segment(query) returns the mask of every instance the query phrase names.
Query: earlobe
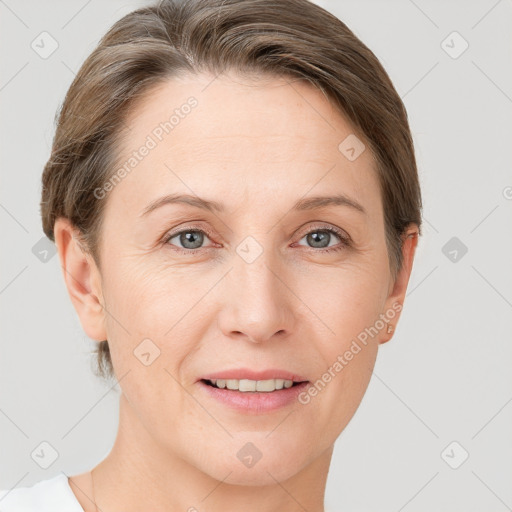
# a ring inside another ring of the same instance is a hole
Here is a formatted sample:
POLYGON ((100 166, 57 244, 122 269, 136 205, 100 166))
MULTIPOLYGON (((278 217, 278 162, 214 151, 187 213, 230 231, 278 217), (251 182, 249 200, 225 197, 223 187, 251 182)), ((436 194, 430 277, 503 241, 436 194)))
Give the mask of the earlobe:
POLYGON ((402 266, 398 272, 393 284, 392 289, 385 303, 385 315, 393 309, 393 318, 389 320, 388 326, 384 331, 379 339, 380 344, 385 343, 391 339, 395 331, 403 306, 410 276, 412 271, 414 256, 418 241, 418 236, 419 232, 417 226, 413 223, 404 234, 402 246, 402 266))
POLYGON ((99 341, 107 339, 104 323, 105 318, 100 276, 99 271, 91 255, 84 250, 77 235, 77 230, 68 219, 60 218, 56 220, 54 228, 55 240, 65 283, 69 296, 78 315, 83 329, 89 338, 99 341))

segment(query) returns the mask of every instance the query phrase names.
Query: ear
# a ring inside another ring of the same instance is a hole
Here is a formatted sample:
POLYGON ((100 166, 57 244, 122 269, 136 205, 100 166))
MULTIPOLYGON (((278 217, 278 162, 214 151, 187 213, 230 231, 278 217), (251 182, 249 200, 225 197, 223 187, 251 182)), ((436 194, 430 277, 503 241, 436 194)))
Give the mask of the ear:
POLYGON ((417 246, 419 229, 417 225, 412 222, 407 228, 402 237, 402 266, 397 275, 394 281, 391 281, 388 296, 385 302, 385 315, 390 318, 388 322, 393 328, 391 333, 387 332, 388 326, 384 327, 379 338, 379 344, 385 343, 391 339, 398 323, 403 306, 410 276, 412 269, 415 252, 417 246), (391 319, 391 312, 395 313, 391 319))
POLYGON ((107 340, 105 325, 105 314, 101 284, 101 276, 92 256, 83 249, 78 238, 78 232, 68 219, 58 217, 54 226, 55 240, 65 283, 72 302, 78 314, 82 327, 89 338, 98 341, 107 340))

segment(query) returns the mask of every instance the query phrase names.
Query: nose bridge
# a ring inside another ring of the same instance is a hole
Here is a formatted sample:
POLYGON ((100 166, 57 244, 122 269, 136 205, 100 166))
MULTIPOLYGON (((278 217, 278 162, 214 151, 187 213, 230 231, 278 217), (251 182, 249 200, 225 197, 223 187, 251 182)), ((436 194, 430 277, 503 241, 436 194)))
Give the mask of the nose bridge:
POLYGON ((281 335, 289 333, 292 314, 291 309, 293 296, 284 284, 285 276, 280 276, 283 266, 270 248, 265 248, 254 239, 248 237, 237 247, 232 270, 229 274, 223 310, 220 315, 220 326, 226 336, 231 336, 235 333, 239 336, 244 335, 253 342, 262 342, 272 337, 278 333, 281 335))

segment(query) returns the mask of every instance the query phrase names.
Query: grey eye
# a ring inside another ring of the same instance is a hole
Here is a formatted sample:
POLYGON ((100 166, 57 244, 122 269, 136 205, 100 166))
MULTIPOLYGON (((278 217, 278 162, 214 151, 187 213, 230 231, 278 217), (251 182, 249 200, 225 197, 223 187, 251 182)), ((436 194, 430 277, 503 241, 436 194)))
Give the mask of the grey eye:
POLYGON ((315 229, 306 234, 301 240, 306 239, 308 245, 313 248, 317 248, 321 249, 329 247, 329 243, 334 240, 334 244, 331 244, 331 246, 336 244, 336 238, 342 242, 342 238, 336 233, 332 230, 326 228, 324 229, 315 229))
POLYGON ((199 230, 185 230, 176 234, 169 238, 167 242, 170 243, 174 238, 178 238, 182 248, 191 250, 200 248, 202 246, 205 236, 203 232, 199 230))
POLYGON ((327 247, 329 242, 331 238, 331 234, 327 232, 323 231, 316 231, 306 235, 307 241, 314 247, 319 248, 323 248, 327 247))

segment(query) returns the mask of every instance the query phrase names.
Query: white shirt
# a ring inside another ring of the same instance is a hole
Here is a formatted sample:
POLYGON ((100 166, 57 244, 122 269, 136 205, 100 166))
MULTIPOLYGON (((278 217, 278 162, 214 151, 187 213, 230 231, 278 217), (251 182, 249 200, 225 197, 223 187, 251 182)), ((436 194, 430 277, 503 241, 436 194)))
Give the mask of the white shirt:
POLYGON ((29 487, 20 487, 10 490, 0 489, 0 511, 5 512, 84 512, 84 511, 74 494, 68 482, 68 477, 62 472, 56 476, 36 483, 29 487))
MULTIPOLYGON (((61 472, 55 477, 41 481, 29 487, 21 487, 10 490, 0 489, 0 512, 85 512, 79 503, 69 485, 67 476, 61 472)), ((325 512, 329 512, 332 510, 326 507, 325 512)))

